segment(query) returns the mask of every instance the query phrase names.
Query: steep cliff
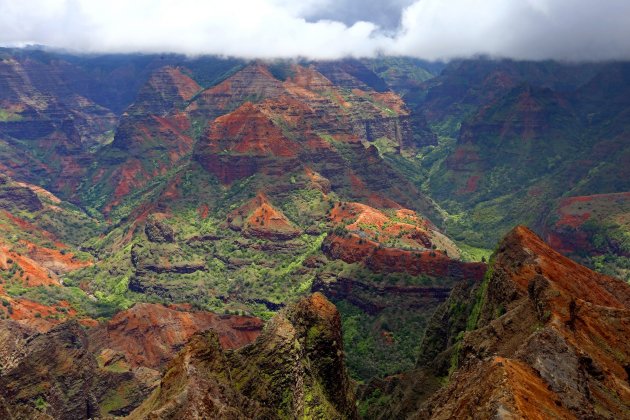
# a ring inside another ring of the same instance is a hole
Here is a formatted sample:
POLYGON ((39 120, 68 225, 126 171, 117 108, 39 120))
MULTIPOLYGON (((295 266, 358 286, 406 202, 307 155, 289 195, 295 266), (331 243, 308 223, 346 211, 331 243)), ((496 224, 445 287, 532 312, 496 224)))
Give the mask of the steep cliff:
POLYGON ((0 170, 18 179, 45 186, 54 191, 70 195, 80 182, 91 162, 89 148, 98 146, 108 140, 110 131, 116 126, 116 116, 109 110, 96 104, 70 83, 60 80, 58 73, 64 73, 62 62, 48 65, 26 57, 7 57, 0 60, 0 139, 1 149, 0 170))
MULTIPOLYGON (((419 371, 440 375, 441 351, 450 361, 450 372, 441 371, 442 375, 450 373, 448 384, 427 399, 413 415, 409 414, 412 418, 490 417, 500 415, 530 418, 625 418, 630 410, 627 369, 630 349, 620 338, 629 334, 627 321, 630 301, 630 286, 616 279, 598 274, 574 262, 554 251, 526 227, 517 227, 500 243, 484 281, 470 291, 456 295, 447 309, 437 313, 435 327, 428 330, 423 345, 425 351, 419 361, 419 371)), ((414 389, 423 389, 412 383, 420 377, 410 374, 395 401, 413 412, 414 389)))
POLYGON ((203 311, 191 311, 184 307, 170 307, 154 304, 138 303, 128 310, 119 312, 112 319, 89 330, 90 348, 97 355, 113 351, 122 353, 126 362, 132 367, 142 366, 158 370, 177 353, 195 333, 211 329, 215 331, 223 348, 238 348, 250 343, 260 334, 263 324, 259 318, 226 315, 222 316, 203 311))
POLYGON ((175 418, 179 417, 194 418, 220 417, 225 418, 283 418, 288 417, 357 418, 356 407, 343 359, 340 317, 334 306, 320 294, 314 294, 285 309, 267 324, 262 333, 253 344, 232 352, 221 351, 216 333, 195 336, 179 355, 168 366, 159 387, 147 401, 131 414, 130 418, 175 418))

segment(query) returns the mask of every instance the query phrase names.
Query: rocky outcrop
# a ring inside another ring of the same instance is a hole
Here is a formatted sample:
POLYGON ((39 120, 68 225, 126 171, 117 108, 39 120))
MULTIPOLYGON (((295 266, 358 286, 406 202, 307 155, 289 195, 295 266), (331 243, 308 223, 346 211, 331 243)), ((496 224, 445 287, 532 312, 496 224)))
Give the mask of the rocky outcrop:
POLYGON ((68 229, 68 221, 89 222, 89 218, 83 214, 60 206, 65 206, 59 199, 48 191, 30 184, 16 182, 6 177, 0 177, 0 241, 0 270, 5 280, 17 281, 27 287, 46 285, 60 286, 60 276, 75 270, 92 265, 90 258, 78 258, 71 248, 61 241, 69 236, 74 236, 75 240, 82 238, 85 231, 90 231, 90 226, 83 229, 68 229))
MULTIPOLYGON (((630 409, 627 384, 630 349, 620 338, 629 335, 627 319, 630 312, 630 286, 616 279, 595 273, 555 252, 526 227, 516 227, 500 244, 484 281, 454 298, 449 307, 436 314, 435 325, 426 332, 425 343, 432 343, 434 347, 425 347, 420 363, 437 368, 447 354, 452 375, 447 385, 426 401, 414 415, 418 418, 477 417, 497 416, 579 418, 612 418, 625 417, 630 409)), ((407 391, 407 408, 413 392, 409 380, 407 391)))
POLYGON ((393 247, 416 250, 439 250, 456 259, 460 258, 460 252, 456 245, 448 238, 437 230, 435 226, 426 218, 411 210, 402 208, 394 202, 392 208, 381 210, 361 203, 345 202, 339 202, 334 204, 329 214, 329 219, 341 229, 365 239, 379 243, 384 247, 393 247))
POLYGON ((257 318, 240 316, 221 316, 184 307, 168 307, 152 304, 137 304, 132 309, 118 313, 113 319, 86 330, 76 321, 62 323, 43 333, 12 321, 0 320, 0 407, 9 418, 21 419, 32 418, 81 419, 126 415, 143 401, 159 382, 159 370, 170 361, 196 332, 211 330, 217 335, 219 345, 225 349, 239 348, 254 341, 262 329, 264 323, 257 318))
POLYGON ((288 240, 297 237, 301 232, 280 210, 271 205, 267 196, 263 193, 259 193, 257 196, 229 214, 227 220, 228 224, 231 229, 242 231, 245 236, 265 238, 272 240, 288 240))
POLYGON ((169 225, 163 221, 157 218, 153 217, 148 219, 145 226, 145 233, 149 241, 156 243, 173 243, 175 240, 175 232, 173 228, 169 225))
POLYGON ((170 66, 166 66, 155 71, 143 87, 139 91, 135 102, 131 108, 127 111, 130 114, 148 114, 160 116, 164 116, 170 113, 175 109, 181 109, 186 106, 188 101, 192 99, 195 94, 199 92, 201 88, 195 81, 185 74, 183 69, 170 66))
POLYGON ((270 116, 265 114, 258 108, 248 102, 231 113, 218 118, 214 122, 202 136, 195 150, 194 158, 207 170, 215 175, 225 184, 229 184, 238 179, 250 176, 260 172, 282 173, 296 167, 295 157, 299 146, 286 136, 279 127, 275 125, 270 116))
POLYGON ((340 259, 348 263, 361 262, 375 272, 404 272, 414 275, 424 274, 431 277, 441 278, 474 279, 482 279, 487 266, 483 263, 470 263, 450 258, 443 251, 409 250, 383 247, 378 243, 355 234, 340 235, 333 233, 327 236, 322 246, 323 252, 332 259, 340 259))
MULTIPOLYGON (((146 397, 150 388, 136 378, 132 372, 121 372, 100 369, 93 355, 88 349, 88 339, 85 330, 75 321, 59 325, 45 334, 31 334, 21 345, 24 350, 9 363, 0 373, 0 397, 3 401, 5 412, 14 419, 39 418, 70 419, 99 418, 108 414, 124 414, 146 397)), ((20 336, 13 336, 15 340, 20 336)))
POLYGON ((254 343, 233 352, 222 351, 216 334, 212 332, 195 336, 179 355, 169 365, 159 387, 151 397, 132 414, 129 418, 299 418, 306 417, 333 418, 357 418, 353 394, 343 361, 343 350, 340 319, 335 307, 320 294, 313 294, 282 311, 268 323, 262 333, 254 343))
POLYGON ((211 121, 221 115, 229 113, 247 101, 259 101, 266 98, 273 98, 279 96, 284 90, 281 82, 274 77, 264 65, 256 63, 242 69, 216 86, 207 89, 200 93, 198 98, 188 107, 188 112, 194 117, 203 117, 211 121))
POLYGON ((136 101, 121 117, 111 145, 100 150, 97 156, 98 165, 90 172, 90 188, 81 191, 84 199, 98 201, 107 213, 134 192, 145 187, 158 176, 163 176, 179 165, 190 155, 194 143, 191 122, 189 116, 181 111, 201 88, 180 69, 168 66, 155 71, 140 91, 136 101))
POLYGON ((169 307, 156 304, 138 303, 128 310, 120 312, 110 320, 89 330, 90 348, 97 356, 107 350, 121 353, 128 364, 132 367, 144 366, 154 369, 159 369, 172 359, 194 334, 211 329, 216 332, 223 349, 239 348, 254 341, 262 329, 263 323, 260 319, 252 317, 224 315, 220 316, 210 312, 188 310, 184 307, 169 307))
POLYGON ((43 206, 37 195, 30 189, 25 187, 14 184, 8 178, 2 177, 0 180, 0 208, 8 211, 23 210, 30 212, 35 212, 42 209, 43 206))

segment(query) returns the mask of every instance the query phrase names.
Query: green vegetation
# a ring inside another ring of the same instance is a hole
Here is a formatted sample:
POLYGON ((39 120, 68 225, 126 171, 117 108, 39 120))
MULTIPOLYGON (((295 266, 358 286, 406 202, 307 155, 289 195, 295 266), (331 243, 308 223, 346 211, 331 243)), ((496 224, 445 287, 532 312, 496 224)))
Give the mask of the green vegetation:
POLYGON ((377 388, 366 398, 359 401, 358 409, 360 418, 368 418, 370 410, 377 410, 389 407, 390 402, 392 397, 391 394, 384 393, 379 389, 377 388))
POLYGON ((464 261, 479 262, 479 261, 484 262, 489 260, 491 255, 493 251, 491 249, 479 248, 468 245, 461 243, 457 243, 458 246, 462 252, 462 258, 464 261))
POLYGON ((45 411, 49 405, 41 395, 37 397, 34 402, 35 408, 40 411, 45 411))
POLYGON ((399 308, 387 308, 376 315, 370 315, 347 301, 336 301, 336 305, 341 314, 344 343, 346 354, 346 361, 351 376, 358 380, 366 380, 374 376, 381 377, 408 370, 414 366, 426 324, 431 314, 430 306, 422 310, 411 310, 403 306, 399 308))
MULTIPOLYGON (((56 306, 62 301, 66 301, 76 310, 78 314, 95 318, 107 318, 112 316, 120 309, 115 305, 101 301, 97 301, 89 296, 82 290, 77 287, 40 286, 34 287, 26 287, 16 282, 5 285, 5 290, 9 296, 24 298, 48 306, 56 306)), ((60 317, 68 311, 60 306, 57 311, 60 317)))
POLYGON ((12 112, 13 111, 2 109, 0 109, 0 122, 10 122, 19 121, 23 120, 23 118, 20 114, 12 112))
POLYGON ((466 327, 466 331, 470 331, 476 329, 479 319, 486 297, 487 288, 494 271, 493 265, 494 263, 493 259, 491 258, 486 272, 483 280, 480 286, 476 292, 474 305, 470 315, 467 321, 466 327))

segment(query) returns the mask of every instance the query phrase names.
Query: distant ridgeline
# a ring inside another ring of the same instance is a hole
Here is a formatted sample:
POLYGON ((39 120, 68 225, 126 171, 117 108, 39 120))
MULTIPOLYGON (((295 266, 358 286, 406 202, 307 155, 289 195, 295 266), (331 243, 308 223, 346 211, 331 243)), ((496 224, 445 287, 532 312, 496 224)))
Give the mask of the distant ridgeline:
POLYGON ((0 342, 0 418, 177 417, 285 417, 367 418, 495 416, 499 406, 514 416, 623 418, 628 412, 628 349, 615 338, 627 335, 621 320, 628 310, 627 285, 604 274, 630 281, 630 63, 572 64, 481 59, 434 63, 405 58, 328 61, 258 61, 170 55, 72 55, 38 50, 0 49, 0 342), (596 274, 551 250, 534 232, 558 251, 603 274, 596 274))

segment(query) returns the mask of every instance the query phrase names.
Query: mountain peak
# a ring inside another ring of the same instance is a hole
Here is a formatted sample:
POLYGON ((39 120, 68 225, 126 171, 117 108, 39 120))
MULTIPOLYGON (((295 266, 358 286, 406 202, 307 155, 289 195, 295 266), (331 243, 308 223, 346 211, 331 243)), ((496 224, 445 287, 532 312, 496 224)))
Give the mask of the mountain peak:
POLYGON ((622 309, 627 307, 630 303, 630 287, 616 279, 595 272, 579 264, 555 251, 530 229, 524 226, 516 226, 500 243, 496 263, 510 272, 510 276, 521 290, 526 291, 531 281, 537 276, 543 276, 556 288, 576 299, 580 299, 593 304, 622 309))

